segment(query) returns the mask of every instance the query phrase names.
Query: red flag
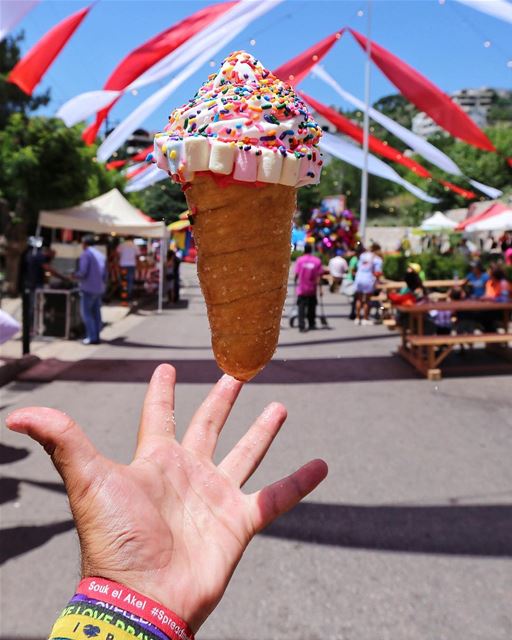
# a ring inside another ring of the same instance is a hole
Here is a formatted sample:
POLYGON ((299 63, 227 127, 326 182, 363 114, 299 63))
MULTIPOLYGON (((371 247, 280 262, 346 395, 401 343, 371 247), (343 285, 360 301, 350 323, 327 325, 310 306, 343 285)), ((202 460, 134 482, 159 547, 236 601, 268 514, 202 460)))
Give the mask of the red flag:
POLYGON ((479 197, 474 192, 465 189, 459 186, 447 181, 440 179, 439 181, 444 187, 465 198, 466 199, 476 199, 479 197))
POLYGON ((109 171, 117 169, 119 169, 125 165, 128 161, 126 160, 115 160, 110 162, 106 163, 105 168, 109 171))
MULTIPOLYGON (((187 40, 200 31, 236 4, 236 0, 207 6, 150 39, 131 52, 119 63, 106 82, 103 88, 107 90, 122 90, 157 62, 176 49, 187 40)), ((102 123, 119 98, 97 113, 96 121, 83 131, 82 137, 87 144, 92 144, 102 123)))
MULTIPOLYGON (((299 93, 304 100, 311 105, 315 111, 323 116, 337 128, 341 132, 351 137, 361 144, 363 143, 364 132, 362 128, 352 122, 343 115, 312 98, 300 90, 299 93)), ((373 136, 369 134, 369 147, 371 151, 405 166, 420 176, 426 178, 431 177, 431 173, 422 165, 403 155, 403 153, 373 136)))
POLYGON ((131 158, 132 161, 136 162, 140 162, 145 161, 148 154, 152 153, 154 147, 153 144, 140 151, 131 158))
MULTIPOLYGON (((496 151, 495 147, 485 134, 464 111, 433 83, 406 63, 376 43, 372 42, 370 54, 373 61, 406 98, 427 114, 444 129, 456 137, 472 145, 488 151, 496 151)), ((366 50, 367 44, 367 38, 352 29, 349 29, 362 48, 366 50)))
POLYGON ((92 5, 71 15, 56 25, 44 36, 32 48, 16 65, 8 76, 8 80, 16 85, 27 94, 31 95, 33 91, 45 73, 81 23, 92 7, 92 5))
POLYGON ((274 75, 284 81, 294 85, 298 85, 310 71, 329 51, 336 41, 340 39, 345 29, 340 30, 322 40, 294 58, 274 70, 274 75))

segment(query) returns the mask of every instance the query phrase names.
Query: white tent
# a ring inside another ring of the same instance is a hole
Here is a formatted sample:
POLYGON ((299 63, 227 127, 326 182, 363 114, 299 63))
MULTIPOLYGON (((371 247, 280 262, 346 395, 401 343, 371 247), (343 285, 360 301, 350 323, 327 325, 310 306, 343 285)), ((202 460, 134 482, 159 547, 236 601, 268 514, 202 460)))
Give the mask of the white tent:
POLYGON ((128 202, 116 188, 100 196, 73 207, 55 210, 41 211, 39 217, 39 226, 53 228, 69 229, 100 234, 105 233, 113 233, 155 238, 165 237, 166 227, 164 223, 152 221, 136 208, 128 202))
POLYGON ((419 228, 424 231, 447 231, 455 229, 457 223, 449 219, 446 215, 439 211, 433 214, 432 216, 424 220, 419 228))
POLYGON ((481 220, 467 226, 465 230, 469 232, 488 231, 499 231, 512 230, 512 208, 506 209, 495 215, 481 220))
POLYGON ((69 208, 45 211, 39 213, 38 227, 69 229, 99 234, 108 234, 113 233, 161 239, 160 280, 158 310, 162 311, 163 289, 163 268, 167 246, 168 231, 165 223, 152 221, 136 208, 130 204, 116 188, 98 197, 69 208))

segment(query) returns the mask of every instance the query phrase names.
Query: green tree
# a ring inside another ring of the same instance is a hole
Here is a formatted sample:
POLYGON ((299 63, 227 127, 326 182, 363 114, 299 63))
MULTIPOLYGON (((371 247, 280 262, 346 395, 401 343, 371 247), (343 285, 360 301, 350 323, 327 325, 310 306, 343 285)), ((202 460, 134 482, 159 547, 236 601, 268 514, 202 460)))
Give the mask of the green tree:
POLYGON ((38 212, 42 209, 60 208, 73 205, 101 194, 115 186, 122 188, 125 179, 113 172, 108 172, 104 166, 95 161, 96 147, 86 146, 81 138, 81 127, 67 128, 60 119, 40 117, 29 118, 19 113, 14 113, 8 120, 5 128, 0 131, 0 196, 6 200, 11 210, 15 210, 21 219, 27 223, 29 232, 34 229, 38 212))
POLYGON ((164 219, 167 224, 178 219, 179 214, 187 209, 187 204, 183 193, 180 186, 172 182, 170 178, 151 186, 139 192, 135 192, 128 195, 130 201, 147 215, 156 220, 160 220, 164 219))
POLYGON ((16 36, 9 36, 0 42, 0 130, 6 127, 9 116, 13 113, 19 113, 26 114, 35 111, 41 106, 48 104, 50 100, 50 91, 34 96, 29 96, 22 91, 14 84, 7 81, 7 77, 9 73, 20 59, 20 44, 24 39, 24 34, 21 33, 16 36))

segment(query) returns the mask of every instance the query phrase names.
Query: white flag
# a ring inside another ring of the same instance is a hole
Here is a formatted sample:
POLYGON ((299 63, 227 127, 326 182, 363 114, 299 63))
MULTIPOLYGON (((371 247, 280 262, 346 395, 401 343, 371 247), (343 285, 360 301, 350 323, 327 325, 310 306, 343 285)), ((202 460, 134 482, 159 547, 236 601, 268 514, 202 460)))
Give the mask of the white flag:
POLYGON ((14 28, 33 7, 37 4, 39 0, 0 0, 0 41, 2 41, 14 28))
MULTIPOLYGON (((320 141, 319 145, 322 150, 360 169, 363 169, 364 163, 364 153, 361 148, 341 138, 328 133, 324 133, 320 141)), ((373 175, 386 179, 402 186, 418 198, 430 203, 436 203, 440 201, 436 198, 430 196, 418 187, 410 183, 404 179, 389 165, 372 154, 368 154, 368 172, 373 175)))

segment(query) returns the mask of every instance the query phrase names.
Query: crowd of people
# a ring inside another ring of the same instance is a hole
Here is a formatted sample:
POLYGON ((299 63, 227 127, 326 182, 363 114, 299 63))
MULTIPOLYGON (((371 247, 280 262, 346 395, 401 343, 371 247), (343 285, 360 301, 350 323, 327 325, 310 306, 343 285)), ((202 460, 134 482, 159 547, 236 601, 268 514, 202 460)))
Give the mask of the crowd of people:
MULTIPOLYGON (((331 293, 341 292, 351 298, 351 308, 349 317, 357 325, 371 325, 381 320, 381 304, 379 296, 384 280, 384 262, 382 249, 378 243, 372 243, 367 249, 359 242, 353 250, 334 246, 326 267, 315 253, 324 253, 324 248, 319 252, 315 243, 306 243, 303 255, 296 260, 294 271, 297 301, 298 325, 301 332, 316 329, 316 309, 322 294, 322 284, 327 278, 331 293)), ((507 302, 512 299, 512 283, 507 277, 506 268, 512 265, 512 232, 507 232, 496 242, 501 252, 491 255, 491 260, 485 267, 481 259, 471 259, 471 254, 463 254, 470 259, 468 273, 460 278, 455 274, 453 285, 446 293, 446 299, 451 300, 469 299, 486 301, 507 302)), ((395 290, 389 287, 389 280, 385 288, 387 299, 393 306, 419 304, 432 301, 424 284, 426 277, 421 265, 411 260, 408 264, 402 278, 404 284, 395 290)), ((462 312, 455 316, 443 311, 430 313, 432 328, 439 333, 451 332, 455 321, 456 328, 468 331, 495 330, 500 318, 494 312, 476 313, 462 312)))

